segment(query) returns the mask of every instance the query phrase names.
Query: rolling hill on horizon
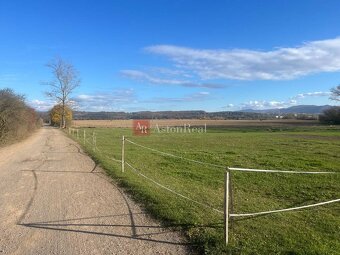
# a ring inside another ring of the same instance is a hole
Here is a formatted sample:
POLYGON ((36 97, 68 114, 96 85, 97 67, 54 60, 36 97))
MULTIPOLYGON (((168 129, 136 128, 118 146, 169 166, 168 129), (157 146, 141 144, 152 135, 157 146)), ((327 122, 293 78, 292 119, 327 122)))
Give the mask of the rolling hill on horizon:
POLYGON ((325 110, 333 106, 329 105, 320 105, 322 106, 314 105, 295 105, 297 106, 286 107, 288 108, 272 109, 266 109, 262 110, 252 109, 247 109, 241 110, 241 112, 245 112, 262 113, 266 113, 285 114, 320 114, 325 110))

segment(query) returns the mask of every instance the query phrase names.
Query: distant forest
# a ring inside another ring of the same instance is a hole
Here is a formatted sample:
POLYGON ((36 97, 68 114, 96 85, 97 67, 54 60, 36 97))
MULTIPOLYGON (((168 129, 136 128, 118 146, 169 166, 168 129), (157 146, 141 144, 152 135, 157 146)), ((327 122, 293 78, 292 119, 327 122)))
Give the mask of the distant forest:
MULTIPOLYGON (((89 112, 75 111, 73 117, 74 120, 106 120, 129 119, 212 119, 217 120, 222 119, 243 120, 262 119, 264 120, 269 119, 273 119, 277 118, 277 113, 266 113, 244 112, 225 111, 221 112, 190 111, 161 111, 153 112, 149 111, 133 112, 129 113, 125 112, 89 112)), ((282 116, 282 118, 309 119, 316 119, 318 115, 304 114, 300 114, 296 115, 290 114, 286 114, 282 116)))

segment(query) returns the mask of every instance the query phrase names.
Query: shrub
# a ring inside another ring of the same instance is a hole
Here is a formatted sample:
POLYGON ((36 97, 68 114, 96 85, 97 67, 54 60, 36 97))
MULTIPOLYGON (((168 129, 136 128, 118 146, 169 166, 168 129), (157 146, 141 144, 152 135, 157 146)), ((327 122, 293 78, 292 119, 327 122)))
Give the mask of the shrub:
POLYGON ((37 117, 35 111, 25 104, 24 96, 16 94, 10 89, 1 89, 0 92, 0 144, 3 144, 26 137, 33 131, 37 128, 37 117))
POLYGON ((319 121, 323 123, 330 124, 340 124, 340 108, 339 106, 335 106, 327 109, 319 116, 319 121))

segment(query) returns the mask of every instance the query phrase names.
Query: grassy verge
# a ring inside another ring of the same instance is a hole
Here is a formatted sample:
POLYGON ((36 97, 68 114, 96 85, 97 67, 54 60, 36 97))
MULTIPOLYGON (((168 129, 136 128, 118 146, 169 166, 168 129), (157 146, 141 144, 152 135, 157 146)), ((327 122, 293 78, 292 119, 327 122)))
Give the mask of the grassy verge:
MULTIPOLYGON (((201 253, 216 254, 340 254, 340 207, 339 203, 299 211, 233 220, 230 232, 230 244, 227 248, 223 242, 223 220, 221 215, 209 209, 183 199, 157 186, 148 180, 138 175, 127 166, 125 173, 121 172, 120 163, 108 159, 113 157, 121 159, 121 140, 122 134, 140 144, 166 152, 192 159, 227 166, 250 168, 317 171, 319 170, 340 172, 340 134, 339 129, 320 127, 316 128, 272 129, 265 128, 243 129, 209 129, 207 134, 155 134, 145 137, 132 136, 130 129, 82 129, 79 133, 79 142, 83 143, 83 131, 86 130, 87 142, 84 148, 105 168, 107 172, 130 192, 136 200, 141 202, 150 213, 170 226, 180 226, 201 253), (98 150, 92 150, 92 131, 96 133, 98 150)), ((232 210, 236 213, 256 212, 305 205, 340 198, 340 174, 328 175, 308 175, 249 173, 233 172, 232 177, 233 205, 232 210)), ((200 165, 163 155, 126 143, 125 151, 126 161, 148 176, 161 184, 195 200, 221 210, 223 209, 223 183, 224 173, 223 169, 200 165)))

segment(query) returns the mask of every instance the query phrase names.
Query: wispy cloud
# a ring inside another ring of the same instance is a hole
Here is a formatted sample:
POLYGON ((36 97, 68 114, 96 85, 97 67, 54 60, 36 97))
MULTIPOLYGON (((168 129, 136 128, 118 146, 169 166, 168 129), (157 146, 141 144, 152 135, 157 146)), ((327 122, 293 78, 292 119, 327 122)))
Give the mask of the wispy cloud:
POLYGON ((0 83, 3 83, 16 81, 18 80, 18 76, 14 74, 0 74, 0 83))
MULTIPOLYGON (((150 107, 150 104, 163 105, 174 103, 178 104, 180 103, 201 102, 213 98, 209 92, 205 91, 194 93, 180 97, 155 97, 148 99, 143 100, 139 100, 133 89, 120 89, 122 90, 117 90, 107 93, 101 92, 89 94, 85 94, 85 93, 74 96, 70 101, 72 102, 72 107, 74 110, 85 111, 118 111, 145 110, 150 107)), ((39 111, 48 111, 57 103, 50 101, 34 100, 29 102, 32 107, 39 111)))
POLYGON ((72 98, 75 103, 77 110, 96 111, 118 111, 125 110, 124 106, 125 107, 137 103, 135 92, 133 89, 125 89, 127 90, 121 89, 123 90, 117 90, 107 93, 102 92, 91 94, 80 94, 72 98))
POLYGON ((320 92, 313 92, 303 93, 299 94, 292 98, 296 99, 300 99, 308 97, 317 97, 330 96, 331 94, 331 92, 324 92, 318 91, 320 92))
POLYGON ((248 109, 260 110, 267 109, 276 109, 285 108, 299 104, 301 100, 306 98, 309 97, 326 97, 330 95, 330 92, 324 92, 321 91, 317 92, 311 92, 301 93, 286 100, 252 100, 242 103, 238 105, 230 104, 229 104, 224 108, 231 109, 243 109, 241 110, 248 109))
MULTIPOLYGON (((205 88, 214 89, 224 88, 225 86, 226 85, 211 83, 199 83, 193 82, 189 80, 179 79, 173 79, 156 77, 145 72, 137 70, 122 70, 121 73, 124 76, 128 78, 133 79, 138 81, 147 82, 158 85, 175 85, 185 87, 205 88)), ((183 75, 183 74, 176 71, 172 71, 168 69, 160 69, 160 70, 159 74, 176 75, 183 75)))
POLYGON ((140 81, 144 81, 149 82, 155 84, 159 84, 178 85, 183 85, 181 84, 188 82, 184 80, 169 79, 165 79, 154 77, 144 72, 136 70, 122 70, 121 73, 123 76, 140 81))
POLYGON ((252 100, 254 101, 250 101, 243 103, 242 103, 240 108, 244 110, 245 109, 253 109, 257 110, 268 109, 277 109, 289 107, 297 104, 297 101, 295 100, 279 101, 271 100, 273 101, 259 100, 252 100))
POLYGON ((174 103, 185 103, 192 102, 203 101, 211 98, 211 96, 209 92, 204 91, 202 92, 194 93, 186 96, 180 97, 156 97, 149 100, 142 101, 145 103, 155 103, 159 104, 174 103))
POLYGON ((163 55, 171 59, 178 68, 183 68, 197 75, 203 79, 225 79, 248 80, 283 80, 292 79, 314 73, 329 72, 336 72, 340 71, 340 37, 333 39, 307 42, 299 46, 288 48, 279 48, 269 51, 264 51, 243 49, 219 50, 197 49, 167 45, 157 45, 145 48, 147 51, 156 54, 163 55))
POLYGON ((146 69, 148 72, 154 75, 157 74, 159 75, 174 76, 188 78, 193 78, 193 75, 189 73, 188 72, 181 69, 173 69, 162 67, 150 67, 146 69))
POLYGON ((56 103, 52 101, 48 100, 44 101, 45 100, 40 100, 37 99, 33 100, 28 102, 28 103, 30 106, 38 111, 49 111, 56 103))

